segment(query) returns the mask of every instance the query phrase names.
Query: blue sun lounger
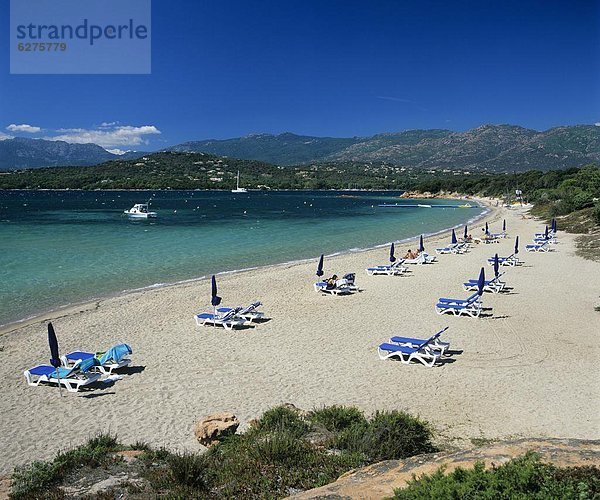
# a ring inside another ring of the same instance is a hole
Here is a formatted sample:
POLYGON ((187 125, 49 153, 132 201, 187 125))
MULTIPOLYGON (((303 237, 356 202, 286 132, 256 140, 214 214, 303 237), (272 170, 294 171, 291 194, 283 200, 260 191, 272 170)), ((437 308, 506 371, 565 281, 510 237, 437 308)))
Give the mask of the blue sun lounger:
POLYGON ((425 252, 421 252, 416 258, 412 259, 404 259, 403 264, 412 264, 417 265, 430 264, 436 261, 436 256, 434 256, 430 255, 425 252))
POLYGON ((347 279, 343 278, 342 279, 338 279, 333 287, 328 285, 327 281, 318 282, 314 284, 315 291, 333 295, 346 295, 351 293, 356 290, 356 286, 349 286, 347 279))
POLYGON ((81 388, 89 385, 99 380, 102 374, 98 373, 93 373, 89 371, 99 362, 94 358, 90 358, 79 362, 74 366, 70 368, 60 367, 58 369, 49 365, 39 365, 24 371, 24 375, 27 383, 31 386, 38 386, 42 384, 57 385, 62 385, 70 392, 77 392, 81 388))
MULTIPOLYGON (((239 318, 244 319, 246 322, 251 323, 254 321, 265 319, 265 313, 263 312, 257 311, 257 308, 261 306, 263 302, 257 301, 245 307, 240 309, 236 316, 239 318)), ((228 313, 235 308, 221 307, 217 309, 217 313, 222 314, 228 313)))
POLYGON ((530 244, 526 245, 525 250, 528 252, 549 252, 550 250, 549 242, 546 240, 542 243, 538 243, 530 244))
POLYGON ((383 343, 379 345, 378 352, 380 359, 385 360, 383 359, 397 358, 404 364, 410 364, 410 362, 414 360, 420 362, 426 366, 431 367, 440 359, 441 353, 428 348, 429 340, 428 340, 415 347, 410 347, 403 345, 388 343, 383 343))
POLYGON ((447 313, 449 313, 458 316, 465 314, 471 317, 477 317, 480 315, 482 307, 479 295, 476 291, 475 293, 466 299, 460 299, 440 298, 435 307, 437 313, 441 315, 447 313))
MULTIPOLYGON (((521 264, 521 262, 515 254, 511 254, 510 256, 506 257, 499 257, 498 261, 500 266, 504 266, 511 267, 517 266, 521 264)), ((493 265, 494 263, 494 257, 490 258, 488 258, 488 265, 493 265)))
POLYGON ((395 336, 390 338, 390 343, 402 345, 408 347, 417 347, 426 343, 427 347, 434 351, 439 351, 443 355, 450 346, 450 342, 442 342, 439 338, 443 332, 444 332, 449 328, 446 327, 428 339, 422 339, 400 336, 395 336))
POLYGON ((476 302, 479 297, 478 292, 474 293, 466 299, 443 298, 439 298, 438 301, 439 303, 454 304, 468 304, 474 302, 475 300, 476 302))
POLYGON ((77 364, 77 362, 89 359, 94 358, 98 361, 98 365, 93 367, 91 371, 98 371, 103 374, 108 375, 112 374, 113 370, 119 369, 127 366, 131 364, 131 360, 128 356, 132 353, 132 348, 127 344, 124 343, 113 346, 104 352, 93 353, 79 350, 70 352, 60 358, 65 367, 71 367, 77 364))
POLYGON ((445 247, 436 248, 435 250, 437 254, 462 254, 466 252, 468 247, 463 243, 458 243, 454 244, 450 244, 445 247))
POLYGON ((236 327, 242 326, 246 324, 246 320, 236 317, 239 312, 242 308, 238 307, 222 315, 208 312, 198 314, 194 316, 197 326, 221 326, 227 330, 231 330, 236 327))
MULTIPOLYGON (((494 293, 498 293, 502 291, 505 287, 506 283, 501 281, 500 278, 504 273, 500 273, 498 276, 484 282, 484 286, 483 290, 494 293)), ((463 284, 463 288, 467 291, 474 291, 478 290, 478 279, 471 279, 464 283, 463 284)))
POLYGON ((367 275, 380 275, 397 276, 401 275, 409 269, 401 265, 403 263, 403 259, 400 259, 392 264, 388 265, 380 265, 372 267, 366 269, 367 275))

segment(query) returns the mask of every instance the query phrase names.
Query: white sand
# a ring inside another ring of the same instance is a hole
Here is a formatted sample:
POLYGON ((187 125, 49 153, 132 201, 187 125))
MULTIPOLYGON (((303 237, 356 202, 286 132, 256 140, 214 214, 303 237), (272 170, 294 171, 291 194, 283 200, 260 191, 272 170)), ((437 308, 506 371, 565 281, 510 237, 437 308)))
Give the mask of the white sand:
MULTIPOLYGON (((194 325, 193 313, 210 309, 210 283, 206 281, 136 293, 76 309, 53 320, 62 352, 75 349, 98 350, 124 340, 134 348, 134 365, 145 369, 128 375, 111 387, 59 397, 57 388, 26 386, 22 373, 24 369, 49 360, 45 324, 40 320, 0 336, 0 393, 3 399, 0 408, 0 472, 7 473, 15 465, 52 457, 58 449, 78 444, 98 431, 112 431, 126 444, 139 440, 175 449, 200 450, 192 435, 195 422, 204 415, 225 410, 233 411, 244 423, 279 403, 290 402, 304 409, 333 404, 355 405, 369 412, 379 409, 405 409, 432 422, 442 438, 502 438, 510 436, 600 438, 599 313, 593 310, 599 303, 600 265, 574 256, 574 236, 559 232, 560 242, 550 254, 525 254, 524 247, 541 223, 524 219, 514 210, 490 214, 493 230, 499 229, 499 220, 506 217, 511 237, 498 244, 479 245, 466 255, 442 255, 436 265, 413 266, 409 277, 367 277, 365 267, 387 262, 387 249, 344 255, 325 261, 325 273, 355 271, 362 293, 343 297, 322 296, 313 290, 315 263, 281 266, 220 277, 218 290, 226 305, 243 304, 260 299, 272 320, 253 329, 232 332, 194 325), (520 235, 522 268, 507 268, 506 280, 514 290, 508 294, 484 296, 484 305, 493 307, 493 316, 479 319, 438 316, 433 308, 438 296, 467 297, 460 283, 477 276, 482 263, 496 251, 502 256, 512 253, 515 233, 520 235), (451 326, 446 336, 462 354, 453 356, 454 361, 434 368, 378 360, 377 345, 395 334, 427 337, 445 325, 451 326)), ((428 240, 425 245, 431 253, 437 243, 428 240)))

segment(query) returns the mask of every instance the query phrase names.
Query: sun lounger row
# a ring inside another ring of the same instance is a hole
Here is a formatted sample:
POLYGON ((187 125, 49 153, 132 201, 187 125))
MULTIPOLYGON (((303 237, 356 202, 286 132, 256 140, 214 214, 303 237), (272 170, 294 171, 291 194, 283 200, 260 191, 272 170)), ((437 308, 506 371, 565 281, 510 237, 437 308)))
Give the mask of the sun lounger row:
POLYGON ((45 384, 65 387, 70 392, 77 392, 82 388, 98 381, 104 375, 111 375, 114 370, 128 366, 132 362, 128 356, 133 352, 127 344, 119 344, 110 348, 106 352, 94 353, 79 350, 70 352, 61 358, 62 366, 56 368, 50 365, 38 365, 23 372, 29 386, 37 386, 45 384))
POLYGON ((202 326, 221 326, 227 330, 231 330, 236 327, 239 327, 262 321, 266 319, 264 312, 258 311, 258 309, 262 304, 259 300, 245 307, 238 307, 234 308, 226 307, 222 307, 216 308, 216 312, 205 312, 193 315, 197 325, 202 326))

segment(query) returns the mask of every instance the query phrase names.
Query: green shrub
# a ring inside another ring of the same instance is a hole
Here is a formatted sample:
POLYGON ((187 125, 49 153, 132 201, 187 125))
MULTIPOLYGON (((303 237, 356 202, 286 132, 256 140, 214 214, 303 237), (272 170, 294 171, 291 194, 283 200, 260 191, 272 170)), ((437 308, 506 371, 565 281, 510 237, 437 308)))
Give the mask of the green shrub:
POLYGON ((206 487, 206 462, 203 455, 196 453, 190 453, 186 452, 181 454, 171 454, 168 458, 168 463, 172 476, 177 484, 198 490, 204 490, 206 487))
POLYGON ((430 475, 425 475, 411 480, 405 489, 396 489, 394 498, 398 500, 453 499, 464 498, 501 499, 523 498, 546 499, 591 499, 600 493, 600 469, 593 467, 559 469, 551 465, 541 463, 538 455, 530 452, 501 466, 486 469, 483 463, 479 462, 471 469, 457 468, 451 473, 445 476, 443 468, 430 475))
POLYGON ((311 446, 305 441, 293 435, 293 433, 282 431, 276 431, 261 439, 257 439, 255 445, 252 449, 252 453, 258 461, 270 463, 292 465, 301 463, 305 455, 311 452, 311 446))
POLYGON ((372 462, 384 460, 405 458, 414 455, 431 452, 435 450, 431 442, 431 429, 425 422, 404 412, 392 411, 390 412, 377 412, 369 422, 355 423, 340 433, 334 441, 334 445, 339 449, 363 454, 372 462))
POLYGON ((313 410, 308 416, 309 420, 314 423, 321 425, 331 432, 339 432, 355 424, 362 424, 366 423, 366 419, 361 411, 354 407, 346 407, 334 405, 313 410))
POLYGON ((79 467, 85 466, 95 468, 115 460, 110 453, 116 451, 119 447, 116 436, 109 434, 99 434, 89 439, 86 444, 65 452, 59 452, 54 460, 50 462, 34 462, 28 466, 16 468, 12 476, 13 482, 11 488, 11 498, 28 498, 37 497, 42 493, 53 489, 70 472, 79 467))
MULTIPOLYGON (((376 460, 401 457, 432 450, 429 428, 421 421, 401 412, 378 413, 369 421, 358 409, 335 406, 317 409, 307 415, 286 407, 278 407, 266 412, 248 432, 229 436, 203 454, 187 453, 173 453, 163 448, 153 450, 145 442, 136 442, 131 448, 143 451, 133 466, 146 481, 142 489, 133 485, 131 494, 172 498, 274 498, 285 497, 296 491, 318 487, 336 480, 342 473, 376 460), (325 439, 320 441, 315 439, 316 430, 325 434, 325 439)), ((51 462, 36 462, 25 468, 16 470, 13 476, 12 498, 62 498, 63 492, 59 487, 66 479, 76 480, 75 469, 106 466, 126 468, 130 466, 111 453, 122 448, 112 435, 97 435, 81 447, 60 454, 51 462)), ((89 470, 82 470, 79 475, 89 475, 89 470)))
POLYGON ((309 430, 309 426, 300 416, 298 412, 290 408, 283 406, 279 406, 265 412, 261 418, 257 421, 253 427, 254 432, 265 433, 275 431, 283 431, 290 432, 299 437, 305 435, 309 430))
POLYGON ((593 219, 596 224, 600 225, 600 202, 597 202, 594 207, 592 214, 593 214, 593 219))

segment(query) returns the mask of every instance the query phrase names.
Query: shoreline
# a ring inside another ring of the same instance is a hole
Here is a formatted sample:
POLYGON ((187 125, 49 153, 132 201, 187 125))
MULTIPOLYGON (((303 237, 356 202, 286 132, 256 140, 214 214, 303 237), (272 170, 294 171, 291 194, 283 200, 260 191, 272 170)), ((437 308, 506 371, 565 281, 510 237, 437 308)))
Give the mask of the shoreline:
MULTIPOLYGON (((204 275, 202 276, 188 278, 174 282, 156 283, 132 289, 127 289, 98 297, 94 297, 56 307, 52 309, 35 313, 27 317, 23 318, 0 325, 0 337, 25 327, 93 309, 108 300, 125 297, 136 294, 159 289, 178 287, 203 281, 211 277, 204 275)), ((246 273, 253 271, 268 271, 269 269, 303 264, 314 260, 319 256, 309 259, 297 259, 289 261, 272 263, 265 265, 217 272, 216 276, 246 273)), ((465 223, 479 228, 477 224, 493 214, 495 207, 491 206, 492 200, 484 198, 471 197, 469 198, 476 201, 484 208, 483 212, 467 220, 465 223)), ((333 252, 325 255, 326 259, 356 253, 362 253, 386 247, 392 243, 392 241, 363 248, 352 248, 333 252)), ((465 224, 458 224, 434 232, 423 234, 424 242, 435 241, 435 238, 444 233, 463 226, 465 224)), ((402 244, 417 240, 421 235, 417 235, 393 241, 394 244, 402 244)), ((448 198, 443 199, 462 200, 463 198, 448 198)))

